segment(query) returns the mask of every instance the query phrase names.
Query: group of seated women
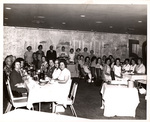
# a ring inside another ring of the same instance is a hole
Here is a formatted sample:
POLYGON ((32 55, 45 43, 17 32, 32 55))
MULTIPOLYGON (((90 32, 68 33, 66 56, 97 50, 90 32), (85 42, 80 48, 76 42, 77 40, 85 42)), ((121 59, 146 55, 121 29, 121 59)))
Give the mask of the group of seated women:
MULTIPOLYGON (((25 87, 20 88, 18 85, 23 85, 25 81, 25 77, 27 77, 27 75, 33 78, 33 80, 35 75, 37 76, 37 73, 43 73, 44 75, 44 77, 48 77, 50 81, 53 80, 54 82, 58 82, 60 84, 67 84, 67 82, 71 80, 71 75, 70 71, 66 68, 66 62, 63 60, 56 59, 55 61, 51 60, 49 60, 48 64, 44 57, 42 57, 41 67, 35 67, 35 64, 33 63, 29 65, 30 64, 26 64, 23 58, 17 58, 17 59, 13 61, 12 58, 12 56, 7 56, 4 61, 5 63, 3 72, 4 76, 4 85, 8 77, 10 80, 10 84, 12 92, 15 97, 19 97, 22 96, 22 93, 26 93, 27 91, 25 87)), ((4 92, 6 92, 5 89, 4 92)), ((40 76, 39 78, 40 81, 40 76)), ((38 75, 39 76, 41 75, 38 75)))
POLYGON ((122 63, 120 58, 116 58, 116 59, 111 55, 107 57, 104 55, 102 58, 100 57, 93 56, 91 59, 89 56, 85 57, 82 55, 78 55, 76 64, 80 75, 78 76, 87 76, 88 80, 90 83, 94 81, 95 80, 99 80, 107 82, 113 80, 121 80, 123 78, 123 74, 145 74, 146 70, 146 69, 143 63, 142 58, 138 57, 137 59, 133 58, 129 60, 130 59, 125 59, 122 63))
POLYGON ((123 74, 126 73, 130 73, 145 74, 145 70, 146 70, 144 65, 142 62, 142 58, 134 59, 136 58, 128 59, 124 59, 126 60, 122 63, 120 57, 115 59, 112 55, 100 57, 96 57, 93 50, 90 50, 90 53, 88 53, 88 48, 85 47, 82 53, 80 48, 76 49, 75 53, 73 48, 71 48, 69 53, 67 54, 63 52, 65 52, 65 48, 66 47, 62 46, 62 53, 61 51, 59 57, 57 57, 56 51, 53 50, 53 46, 51 44, 49 52, 48 50, 47 52, 47 56, 45 56, 43 51, 42 50, 42 45, 38 45, 38 52, 37 50, 34 54, 32 51, 32 47, 30 46, 27 47, 27 50, 24 55, 24 59, 22 58, 17 58, 17 60, 15 56, 10 55, 5 58, 3 70, 4 72, 4 81, 6 80, 9 75, 10 79, 10 82, 14 96, 20 96, 22 92, 26 92, 26 89, 22 88, 17 88, 16 84, 20 83, 24 83, 22 79, 24 71, 26 71, 29 75, 33 76, 38 72, 42 73, 47 76, 51 79, 56 80, 60 83, 64 83, 68 81, 71 77, 70 71, 66 68, 66 63, 68 63, 65 58, 61 58, 64 56, 68 55, 69 59, 69 63, 71 63, 75 64, 76 70, 76 71, 79 75, 80 78, 84 78, 89 82, 87 83, 92 83, 95 81, 103 81, 107 82, 113 80, 118 80, 123 78, 123 74))

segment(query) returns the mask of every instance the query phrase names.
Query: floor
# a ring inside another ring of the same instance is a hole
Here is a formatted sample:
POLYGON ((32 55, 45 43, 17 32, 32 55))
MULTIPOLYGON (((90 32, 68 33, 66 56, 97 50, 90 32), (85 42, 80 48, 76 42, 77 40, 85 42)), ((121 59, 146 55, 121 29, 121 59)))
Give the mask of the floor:
MULTIPOLYGON (((104 110, 100 109, 101 103, 101 95, 99 91, 100 91, 100 85, 98 84, 93 84, 95 83, 90 84, 86 82, 82 79, 75 78, 74 77, 73 82, 78 82, 78 87, 76 96, 74 106, 75 109, 78 117, 86 118, 91 119, 111 119, 134 120, 146 120, 147 117, 145 116, 147 115, 146 111, 147 107, 145 97, 145 95, 143 95, 139 94, 140 100, 140 102, 136 110, 136 114, 135 118, 133 117, 116 117, 118 116, 112 117, 104 117, 103 114, 104 110)), ((51 110, 50 107, 50 103, 44 103, 43 101, 41 108, 42 108, 41 111, 45 112, 49 112, 50 114, 51 110)), ((58 113, 61 114, 71 116, 72 116, 71 110, 68 106, 64 113, 58 113)), ((7 101, 4 97, 4 104, 3 111, 5 111, 7 105, 7 101)), ((34 105, 35 110, 39 111, 38 110, 38 105, 36 102, 34 105)), ((23 109, 25 109, 24 107, 23 109)))

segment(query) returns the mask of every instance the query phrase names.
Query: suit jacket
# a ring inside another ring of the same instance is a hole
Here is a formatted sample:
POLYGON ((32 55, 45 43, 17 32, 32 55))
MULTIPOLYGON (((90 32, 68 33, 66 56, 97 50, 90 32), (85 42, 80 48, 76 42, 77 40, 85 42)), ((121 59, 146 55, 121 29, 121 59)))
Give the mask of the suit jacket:
POLYGON ((55 60, 57 57, 56 51, 54 49, 52 53, 49 49, 46 54, 46 58, 48 62, 50 59, 55 60))

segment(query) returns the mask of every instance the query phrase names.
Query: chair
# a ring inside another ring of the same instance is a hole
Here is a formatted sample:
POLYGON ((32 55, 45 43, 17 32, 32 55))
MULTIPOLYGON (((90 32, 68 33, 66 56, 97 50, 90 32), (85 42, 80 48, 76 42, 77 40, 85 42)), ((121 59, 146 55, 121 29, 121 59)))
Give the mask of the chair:
MULTIPOLYGON (((77 115, 73 105, 75 100, 76 93, 77 91, 78 83, 75 82, 73 85, 73 87, 72 87, 70 96, 68 97, 66 103, 65 104, 69 106, 70 106, 70 108, 72 112, 72 113, 76 118, 77 116, 77 115)), ((56 103, 55 106, 55 114, 56 112, 56 107, 63 104, 60 103, 56 103)))
MULTIPOLYGON (((24 107, 27 106, 27 96, 22 95, 24 96, 22 97, 14 97, 12 93, 10 85, 10 81, 9 76, 6 82, 7 90, 8 90, 8 94, 10 98, 10 100, 5 111, 5 113, 9 112, 11 110, 12 106, 16 109, 20 107, 24 107)), ((34 110, 33 107, 32 109, 34 110)))

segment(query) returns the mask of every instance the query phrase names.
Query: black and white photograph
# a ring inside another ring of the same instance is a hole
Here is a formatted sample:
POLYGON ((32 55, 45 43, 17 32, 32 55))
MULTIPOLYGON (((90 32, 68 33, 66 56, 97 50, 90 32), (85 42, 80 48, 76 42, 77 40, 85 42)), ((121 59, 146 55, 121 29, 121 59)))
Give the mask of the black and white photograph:
POLYGON ((25 122, 31 120, 37 122, 78 121, 83 121, 88 122, 93 121, 120 120, 118 121, 131 120, 147 121, 149 119, 148 112, 149 114, 148 103, 149 99, 148 76, 149 69, 148 68, 148 48, 147 46, 149 38, 148 34, 149 30, 148 25, 148 20, 150 7, 147 0, 144 2, 140 0, 137 3, 133 0, 124 3, 118 2, 107 3, 96 0, 81 0, 82 2, 55 2, 37 2, 34 0, 31 2, 12 2, 3 0, 1 4, 2 16, 1 39, 2 45, 1 66, 1 86, 2 116, 4 121, 25 122))

